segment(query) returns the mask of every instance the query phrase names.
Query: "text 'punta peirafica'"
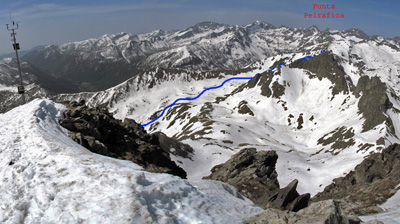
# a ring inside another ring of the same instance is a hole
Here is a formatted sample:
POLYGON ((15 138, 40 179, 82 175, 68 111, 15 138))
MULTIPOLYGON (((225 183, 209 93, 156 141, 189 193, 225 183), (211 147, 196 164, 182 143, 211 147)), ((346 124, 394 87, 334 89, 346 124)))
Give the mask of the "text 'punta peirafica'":
MULTIPOLYGON (((340 13, 335 13, 331 12, 325 13, 319 13, 313 12, 315 13, 304 13, 304 18, 344 18, 344 14, 340 13)), ((326 5, 313 4, 313 9, 335 9, 335 5, 326 4, 326 5)))

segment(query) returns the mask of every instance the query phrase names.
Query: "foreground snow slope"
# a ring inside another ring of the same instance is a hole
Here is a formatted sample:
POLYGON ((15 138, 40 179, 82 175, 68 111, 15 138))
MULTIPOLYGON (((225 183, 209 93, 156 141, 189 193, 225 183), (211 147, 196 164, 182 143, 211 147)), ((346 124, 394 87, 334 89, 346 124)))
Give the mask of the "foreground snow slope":
POLYGON ((58 120, 62 116, 63 106, 44 99, 33 101, 23 106, 14 109, 5 114, 0 114, 0 155, 1 159, 0 168, 0 222, 5 223, 117 223, 241 223, 242 219, 259 213, 263 210, 254 206, 249 200, 244 198, 231 186, 215 181, 189 181, 167 174, 158 174, 146 172, 131 162, 113 159, 94 154, 72 141, 68 136, 68 132, 58 124, 58 120))

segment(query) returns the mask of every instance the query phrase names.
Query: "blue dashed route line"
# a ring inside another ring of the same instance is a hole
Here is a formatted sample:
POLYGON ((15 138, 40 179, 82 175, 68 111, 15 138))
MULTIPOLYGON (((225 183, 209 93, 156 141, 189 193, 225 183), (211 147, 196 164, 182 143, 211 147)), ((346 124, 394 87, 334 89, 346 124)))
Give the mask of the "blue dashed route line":
MULTIPOLYGON (((254 77, 234 77, 226 80, 220 85, 219 86, 211 87, 204 89, 200 94, 195 97, 191 98, 180 98, 176 100, 171 104, 164 108, 160 115, 156 117, 156 118, 145 124, 142 124, 141 127, 144 127, 153 123, 157 120, 163 116, 167 109, 171 107, 177 103, 177 102, 185 100, 189 101, 197 99, 207 91, 209 90, 221 88, 226 82, 233 80, 250 80, 254 77)), ((316 57, 316 55, 312 55, 314 56, 309 56, 302 58, 299 62, 306 60, 313 57, 316 57)), ((274 67, 271 68, 273 69, 268 69, 268 71, 272 71, 276 68, 274 67)), ((321 50, 320 54, 324 52, 325 52, 325 50, 321 50)), ((281 63, 278 65, 281 66, 285 64, 281 63)), ((290 63, 293 63, 293 61, 290 61, 290 63)), ((260 73, 257 73, 257 75, 260 75, 260 73)))

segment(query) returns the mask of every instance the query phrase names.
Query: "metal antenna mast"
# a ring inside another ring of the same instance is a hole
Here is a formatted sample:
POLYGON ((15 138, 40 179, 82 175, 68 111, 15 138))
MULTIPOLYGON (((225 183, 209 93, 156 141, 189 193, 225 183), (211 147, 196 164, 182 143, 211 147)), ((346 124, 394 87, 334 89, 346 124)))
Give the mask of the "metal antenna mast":
POLYGON ((12 31, 11 35, 13 44, 13 47, 16 53, 16 56, 18 68, 20 81, 20 85, 18 87, 18 93, 21 94, 23 103, 24 104, 26 103, 25 96, 25 89, 23 84, 22 75, 19 58, 18 54, 18 50, 20 50, 19 42, 18 44, 16 41, 16 35, 15 30, 19 28, 18 21, 17 23, 13 21, 12 23, 12 27, 10 28, 9 29, 9 24, 6 24, 7 28, 8 31, 12 31))

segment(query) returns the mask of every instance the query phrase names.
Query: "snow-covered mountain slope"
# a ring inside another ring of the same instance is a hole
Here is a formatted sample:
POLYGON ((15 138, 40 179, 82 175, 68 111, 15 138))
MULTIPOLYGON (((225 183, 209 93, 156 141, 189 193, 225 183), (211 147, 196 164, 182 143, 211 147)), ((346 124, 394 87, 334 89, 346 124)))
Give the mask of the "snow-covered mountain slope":
POLYGON ((236 76, 254 77, 250 82, 236 80, 228 83, 220 89, 209 91, 198 99, 193 101, 183 101, 170 108, 164 116, 156 122, 146 127, 150 131, 161 131, 192 146, 196 150, 192 159, 176 158, 192 179, 199 179, 209 174, 211 167, 224 162, 241 149, 248 147, 254 147, 260 150, 277 150, 279 157, 277 167, 279 183, 284 186, 294 179, 299 179, 299 192, 314 194, 321 190, 335 178, 343 175, 351 170, 370 153, 379 150, 392 143, 399 142, 400 118, 399 88, 395 85, 400 82, 398 62, 400 58, 398 43, 392 40, 385 40, 378 38, 357 38, 360 34, 356 29, 351 33, 332 32, 332 40, 327 52, 304 61, 295 61, 307 56, 316 54, 320 51, 285 54, 280 54, 251 64, 249 70, 233 75, 222 73, 204 80, 187 79, 187 73, 174 74, 163 70, 159 75, 150 72, 146 78, 136 78, 108 90, 96 93, 85 93, 59 96, 58 100, 69 100, 86 99, 90 105, 106 105, 119 118, 130 117, 141 123, 146 123, 154 118, 168 105, 179 98, 196 97, 204 88, 220 85, 224 79, 236 76), (278 68, 268 72, 273 66, 278 68))
MULTIPOLYGON (((18 70, 16 60, 11 58, 6 58, 1 60, 0 61, 0 90, 8 90, 12 87, 10 86, 15 86, 19 84, 20 83, 18 70)), ((24 84, 29 84, 34 83, 38 81, 38 77, 35 75, 39 73, 39 72, 35 67, 30 64, 26 62, 22 62, 21 65, 21 69, 23 70, 24 84)))
POLYGON ((242 219, 260 213, 262 209, 254 206, 251 201, 242 197, 232 186, 216 181, 188 181, 172 175, 151 173, 144 171, 137 165, 131 162, 114 159, 94 154, 79 145, 70 139, 66 130, 58 124, 58 120, 62 117, 62 113, 65 109, 63 105, 56 104, 49 100, 35 100, 27 104, 0 115, 0 153, 2 160, 0 167, 1 196, 0 209, 0 222, 5 223, 73 223, 83 222, 96 223, 240 223, 242 219))
MULTIPOLYGON (((211 167, 227 159, 235 152, 246 147, 254 147, 260 150, 276 150, 279 156, 277 168, 279 182, 284 186, 294 179, 299 179, 299 192, 309 192, 314 194, 321 190, 335 178, 347 173, 363 160, 363 157, 394 142, 398 142, 398 106, 389 106, 389 95, 393 90, 377 79, 361 78, 365 84, 354 85, 349 77, 343 73, 339 75, 340 67, 332 67, 338 60, 328 53, 300 63, 295 62, 274 72, 265 72, 232 91, 225 89, 229 94, 217 91, 211 93, 200 100, 182 103, 170 109, 162 119, 149 127, 151 131, 159 130, 188 144, 197 149, 193 161, 185 160, 183 166, 189 173, 189 177, 200 178, 207 174, 211 167), (312 71, 316 68, 330 68, 325 71, 312 71)), ((291 55, 285 55, 281 58, 276 57, 276 64, 292 60, 291 55)), ((399 103, 396 99, 391 99, 394 105, 399 103)))
MULTIPOLYGON (((19 57, 21 57, 31 52, 39 49, 45 47, 41 45, 38 45, 38 46, 31 48, 33 49, 27 50, 20 50, 18 53, 19 57)), ((0 55, 0 60, 7 58, 15 58, 16 56, 15 52, 10 52, 12 53, 8 53, 6 54, 0 55)))

